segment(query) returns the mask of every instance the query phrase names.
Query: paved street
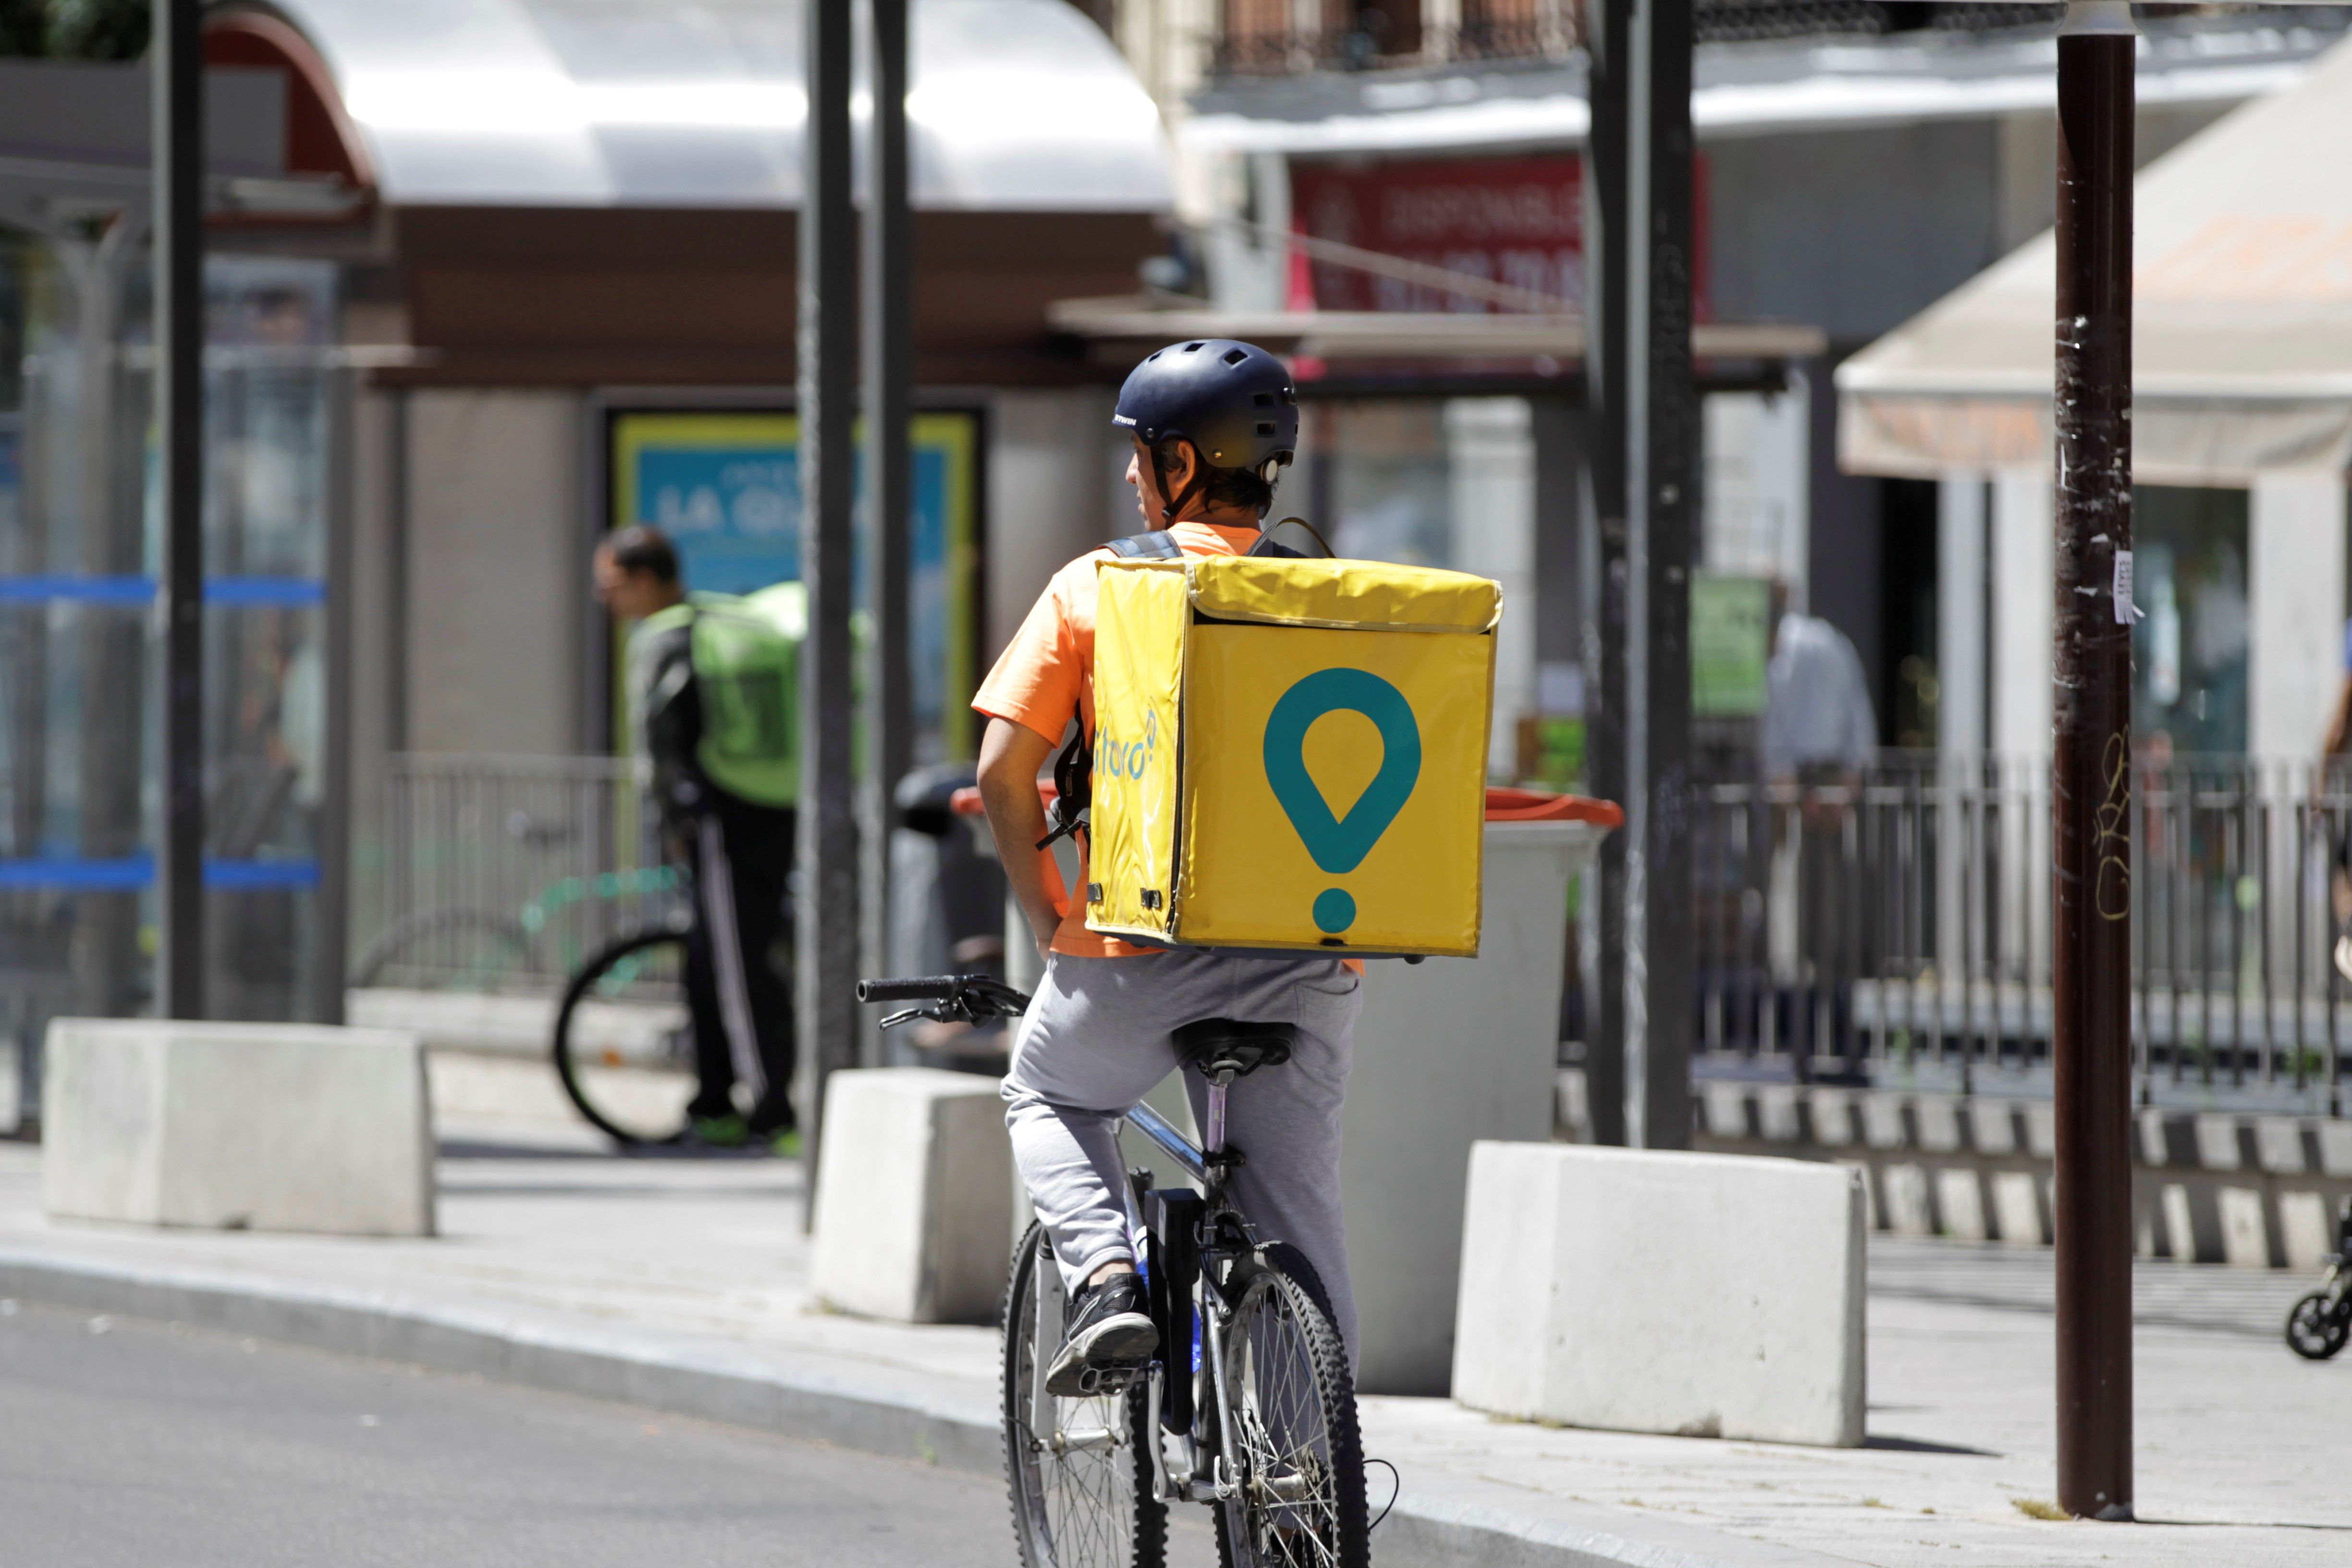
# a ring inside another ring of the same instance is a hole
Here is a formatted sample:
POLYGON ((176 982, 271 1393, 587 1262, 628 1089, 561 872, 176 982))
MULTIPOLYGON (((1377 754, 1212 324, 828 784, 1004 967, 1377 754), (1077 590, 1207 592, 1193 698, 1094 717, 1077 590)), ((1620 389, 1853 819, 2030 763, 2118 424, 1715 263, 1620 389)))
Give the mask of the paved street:
MULTIPOLYGON (((997 1335, 985 1326, 894 1326, 826 1312, 810 1290, 796 1164, 757 1159, 614 1159, 580 1131, 532 1065, 436 1060, 436 1096, 444 1103, 440 1237, 414 1242, 52 1225, 39 1215, 37 1149, 0 1142, 0 1268, 13 1258, 331 1303, 731 1377, 911 1401, 980 1433, 969 1466, 845 1458, 763 1436, 297 1353, 257 1352, 348 1370, 343 1403, 289 1400, 352 1444, 377 1441, 394 1415, 374 1388, 445 1391, 488 1412, 578 1411, 574 1426, 525 1415, 472 1424, 479 1431, 532 1436, 490 1460, 509 1470, 451 1458, 448 1474, 468 1529, 484 1515, 475 1477, 498 1474, 510 1530, 581 1497, 616 1513, 614 1529, 739 1540, 748 1505, 795 1516, 820 1464, 840 1463, 865 1479, 824 1494, 810 1528, 837 1530, 839 1560, 1005 1563, 1013 1560, 992 1469, 997 1335), (663 1446, 625 1442, 648 1423, 729 1458, 639 1490, 574 1481, 663 1446), (861 1558, 853 1524, 861 1508, 889 1517, 907 1541, 937 1521, 895 1517, 907 1498, 969 1522, 951 1552, 861 1558), (695 1517, 676 1500, 707 1492, 716 1511, 695 1517)), ((2046 1251, 1873 1236, 1869 1304, 1869 1447, 1827 1450, 1499 1424, 1441 1400, 1371 1399, 1364 1415, 1370 1449, 1402 1470, 1410 1500, 1433 1512, 1507 1517, 1552 1540, 1607 1534, 1639 1549, 1753 1568, 2332 1568, 2352 1561, 2352 1495, 2340 1484, 2352 1359, 2317 1366, 2294 1360, 2277 1340, 2284 1310, 2309 1279, 2285 1272, 2145 1263, 2137 1269, 2137 1470, 2140 1515, 2169 1523, 2127 1528, 2041 1522, 2017 1505, 2053 1493, 2050 1254, 2046 1251)), ((439 1486, 427 1448, 394 1449, 389 1494, 363 1490, 338 1505, 353 1517, 439 1486)), ((246 1467, 268 1427, 232 1400, 223 1419, 218 1462, 246 1467)), ((282 1495, 317 1500, 325 1478, 352 1475, 324 1444, 282 1495)), ((1198 1514, 1185 1510, 1175 1561, 1204 1565, 1210 1557, 1198 1514)), ((12 1506, 16 1450, 0 1450, 0 1507, 12 1506)), ((302 1503, 278 1534, 304 1540, 302 1503)))
POLYGON ((15 1303, 0 1323, 0 1557, 16 1568, 267 1568, 278 1564, 563 1564, 565 1568, 646 1568, 652 1564, 1003 1564, 1011 1554, 1002 1489, 992 1480, 656 1413, 126 1319, 15 1303))

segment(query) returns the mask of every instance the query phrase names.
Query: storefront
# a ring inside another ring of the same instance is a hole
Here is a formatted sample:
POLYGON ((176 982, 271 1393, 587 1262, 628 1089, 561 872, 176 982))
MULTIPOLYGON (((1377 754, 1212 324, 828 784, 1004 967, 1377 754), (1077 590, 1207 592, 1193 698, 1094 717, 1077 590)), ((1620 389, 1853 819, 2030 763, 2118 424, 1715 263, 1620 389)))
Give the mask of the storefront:
MULTIPOLYGON (((206 33, 216 171, 208 356, 207 722, 214 1008, 226 1016, 333 1016, 342 961, 381 919, 384 777, 395 753, 589 755, 614 745, 612 630, 587 596, 593 542, 616 521, 659 521, 679 531, 692 576, 728 588, 796 574, 795 268, 802 112, 799 6, 625 0, 584 9, 500 0, 296 0, 213 10, 206 33), (349 944, 325 914, 351 909, 349 944)), ((1062 560, 1112 529, 1105 388, 1047 324, 1051 300, 1133 289, 1139 262, 1163 250, 1173 183, 1159 114, 1103 34, 1060 0, 971 0, 915 8, 909 108, 915 225, 918 698, 929 757, 970 750, 964 702, 1006 615, 1062 560)), ((98 193, 55 225, 0 179, 6 366, 0 391, 0 1039, 27 1043, 54 1012, 130 1013, 147 1006, 152 942, 152 513, 145 387, 143 72, 114 67, 124 112, 89 115, 98 193), (114 290, 81 287, 102 266, 114 290)), ((13 88, 0 111, 7 152, 45 154, 100 68, 23 66, 56 92, 56 113, 13 88)))

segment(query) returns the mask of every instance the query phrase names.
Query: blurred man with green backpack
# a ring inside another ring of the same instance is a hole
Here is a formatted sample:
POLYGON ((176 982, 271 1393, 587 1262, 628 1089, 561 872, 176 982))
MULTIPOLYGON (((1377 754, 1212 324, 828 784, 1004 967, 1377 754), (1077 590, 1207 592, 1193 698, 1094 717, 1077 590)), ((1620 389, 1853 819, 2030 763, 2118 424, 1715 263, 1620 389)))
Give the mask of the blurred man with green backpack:
POLYGON ((599 545, 594 557, 596 596, 617 619, 635 623, 627 652, 630 706, 638 745, 650 760, 667 840, 689 870, 695 893, 687 980, 700 1086, 688 1111, 695 1138, 715 1147, 765 1142, 786 1153, 797 1146, 796 1119, 788 1096, 796 1049, 790 992, 772 951, 784 926, 796 832, 799 647, 806 620, 801 584, 785 583, 744 596, 684 592, 674 546, 659 530, 641 524, 614 531, 599 545))

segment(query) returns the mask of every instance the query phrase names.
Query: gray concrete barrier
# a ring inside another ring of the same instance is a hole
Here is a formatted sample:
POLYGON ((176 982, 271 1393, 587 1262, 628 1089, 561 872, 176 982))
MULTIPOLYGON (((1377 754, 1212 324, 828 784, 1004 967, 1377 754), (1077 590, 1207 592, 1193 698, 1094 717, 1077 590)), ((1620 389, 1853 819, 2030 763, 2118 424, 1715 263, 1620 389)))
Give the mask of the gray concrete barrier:
POLYGON ((1793 1160, 1480 1142, 1471 1154, 1453 1382, 1454 1397, 1467 1406, 1504 1415, 1597 1428, 1848 1447, 1863 1442, 1864 1415, 1865 1205, 1859 1176, 1843 1168, 1793 1160))
POLYGON ((1004 1283, 1014 1202, 1011 1150, 996 1079, 918 1068, 835 1071, 827 1080, 814 1215, 814 1284, 826 1304, 848 1313, 905 1322, 992 1321, 1004 1283))
POLYGON ((423 1047, 414 1035, 320 1026, 59 1018, 49 1024, 45 1052, 42 1170, 43 1207, 51 1216, 181 1226, 394 1236, 431 1235, 435 1228, 434 1146, 423 1047))
POLYGON ((1549 1137, 1565 952, 1568 882, 1587 864, 1604 832, 1581 822, 1495 822, 1486 826, 1479 957, 1369 963, 1343 1120, 1342 1187, 1351 1279, 1360 1315, 1360 1388, 1370 1394, 1444 1394, 1451 1376, 1465 1177, 1471 1146, 1476 1139, 1541 1140, 1549 1137))

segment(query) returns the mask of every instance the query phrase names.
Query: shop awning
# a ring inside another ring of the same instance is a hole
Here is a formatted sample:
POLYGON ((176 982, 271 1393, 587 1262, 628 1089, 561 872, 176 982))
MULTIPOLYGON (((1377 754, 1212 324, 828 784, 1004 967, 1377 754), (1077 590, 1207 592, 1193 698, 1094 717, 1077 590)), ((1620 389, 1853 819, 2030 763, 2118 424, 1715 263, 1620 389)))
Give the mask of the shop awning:
MULTIPOLYGON (((1247 340, 1281 353, 1327 360, 1513 360, 1538 357, 1580 362, 1587 346, 1585 321, 1580 315, 1433 311, 1234 310, 1160 307, 1145 297, 1056 300, 1048 316, 1053 327, 1088 342, 1104 363, 1130 363, 1138 352, 1182 339, 1222 337, 1247 340)), ((1736 360, 1780 363, 1819 355, 1827 344, 1818 329, 1798 324, 1698 322, 1693 328, 1693 354, 1701 361, 1736 360)))
MULTIPOLYGON (((2352 469, 2352 44, 2326 54, 2298 86, 2241 109, 2143 171, 2136 180, 2135 468, 2144 482, 2236 487, 2269 472, 2352 469)), ((1840 464, 1851 471, 1916 478, 2052 463, 2055 242, 2045 234, 1843 364, 1835 376, 1841 395, 1840 464)))
MULTIPOLYGON (((598 0, 594 5, 513 0, 283 0, 278 5, 325 59, 346 114, 367 144, 384 203, 405 206, 790 208, 799 203, 803 120, 802 0, 598 0)), ((1065 0, 913 0, 908 106, 912 196, 918 208, 962 211, 1168 212, 1174 195, 1169 152, 1157 109, 1107 36, 1065 0)))

